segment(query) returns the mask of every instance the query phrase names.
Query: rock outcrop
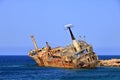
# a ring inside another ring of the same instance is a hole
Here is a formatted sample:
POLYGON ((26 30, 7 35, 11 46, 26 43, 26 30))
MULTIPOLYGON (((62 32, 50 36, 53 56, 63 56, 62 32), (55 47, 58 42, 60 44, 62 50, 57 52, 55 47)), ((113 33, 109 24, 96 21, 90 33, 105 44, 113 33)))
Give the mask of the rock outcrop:
POLYGON ((120 67, 120 59, 111 59, 109 60, 99 60, 98 66, 102 66, 115 67, 120 67))

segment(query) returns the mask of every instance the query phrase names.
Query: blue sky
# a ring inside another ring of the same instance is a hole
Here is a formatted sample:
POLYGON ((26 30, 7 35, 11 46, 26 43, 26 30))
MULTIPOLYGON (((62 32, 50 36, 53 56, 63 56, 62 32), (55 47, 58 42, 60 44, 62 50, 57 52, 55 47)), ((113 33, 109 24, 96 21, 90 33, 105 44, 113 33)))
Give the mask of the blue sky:
MULTIPOLYGON (((83 36, 85 35, 88 43, 92 44, 96 51, 99 55, 105 54, 106 55, 110 54, 112 55, 116 54, 119 55, 120 49, 120 35, 119 37, 120 31, 120 1, 118 0, 68 0, 18 0, 0 0, 0 46, 0 50, 4 51, 3 48, 17 48, 16 50, 20 49, 21 51, 23 50, 19 48, 28 48, 25 50, 27 53, 27 49, 29 52, 29 48, 34 48, 30 36, 32 34, 34 35, 39 47, 41 47, 45 46, 45 42, 48 41, 53 47, 58 46, 64 46, 72 42, 68 31, 66 30, 65 29, 64 25, 67 24, 71 23, 74 27, 73 26, 72 30, 75 35, 75 36, 77 40, 79 35, 83 36)), ((3 53, 9 55, 13 54, 17 54, 15 53, 3 53)), ((27 54, 23 52, 23 53, 20 54, 27 54)))

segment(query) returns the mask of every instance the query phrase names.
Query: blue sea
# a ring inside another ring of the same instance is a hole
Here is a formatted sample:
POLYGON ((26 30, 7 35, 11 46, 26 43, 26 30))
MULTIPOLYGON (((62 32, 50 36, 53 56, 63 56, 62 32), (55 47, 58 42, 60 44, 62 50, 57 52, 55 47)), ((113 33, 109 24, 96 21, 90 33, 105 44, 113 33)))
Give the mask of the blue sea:
MULTIPOLYGON (((113 67, 115 68, 107 67, 98 67, 94 69, 67 69, 59 68, 43 67, 38 67, 34 61, 30 58, 27 56, 0 56, 0 80, 120 80, 120 68, 113 67)), ((120 58, 120 56, 99 56, 99 59, 107 59, 116 58, 120 58)))

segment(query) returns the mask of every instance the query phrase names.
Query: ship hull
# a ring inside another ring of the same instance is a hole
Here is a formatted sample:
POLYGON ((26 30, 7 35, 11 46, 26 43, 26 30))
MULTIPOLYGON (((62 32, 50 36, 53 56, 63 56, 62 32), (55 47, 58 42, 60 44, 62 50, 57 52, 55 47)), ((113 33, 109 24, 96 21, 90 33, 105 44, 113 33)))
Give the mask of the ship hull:
POLYGON ((34 59, 39 66, 53 67, 66 68, 95 68, 97 66, 98 58, 96 54, 93 50, 92 45, 88 44, 85 40, 86 39, 82 40, 76 40, 72 32, 71 28, 71 24, 70 24, 66 25, 66 26, 70 33, 72 41, 72 44, 68 45, 64 48, 60 47, 52 48, 51 47, 48 43, 47 41, 46 43, 46 47, 40 48, 42 49, 38 48, 38 47, 35 40, 33 34, 31 37, 34 44, 35 50, 31 50, 29 53, 29 56, 34 59))
MULTIPOLYGON (((65 59, 60 57, 54 58, 53 57, 48 59, 48 58, 43 57, 42 59, 39 55, 35 55, 33 56, 29 55, 33 60, 34 58, 34 60, 37 64, 38 66, 47 67, 53 67, 62 68, 77 69, 81 69, 88 68, 86 69, 91 68, 95 68, 97 65, 98 61, 96 60, 92 60, 91 62, 87 62, 89 61, 87 60, 85 55, 81 57, 83 58, 81 59, 77 59, 73 62, 69 61, 65 61, 65 59)), ((86 56, 88 57, 92 56, 90 55, 91 56, 86 56)))

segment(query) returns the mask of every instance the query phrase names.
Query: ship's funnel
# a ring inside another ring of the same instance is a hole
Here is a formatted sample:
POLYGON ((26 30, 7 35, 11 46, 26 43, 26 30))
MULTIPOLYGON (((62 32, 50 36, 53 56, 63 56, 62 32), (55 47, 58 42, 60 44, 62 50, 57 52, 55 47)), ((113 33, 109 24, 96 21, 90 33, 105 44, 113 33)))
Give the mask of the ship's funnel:
POLYGON ((72 25, 71 24, 68 24, 64 26, 69 30, 71 37, 74 48, 75 46, 76 52, 77 52, 81 51, 80 47, 73 34, 71 29, 72 25))

